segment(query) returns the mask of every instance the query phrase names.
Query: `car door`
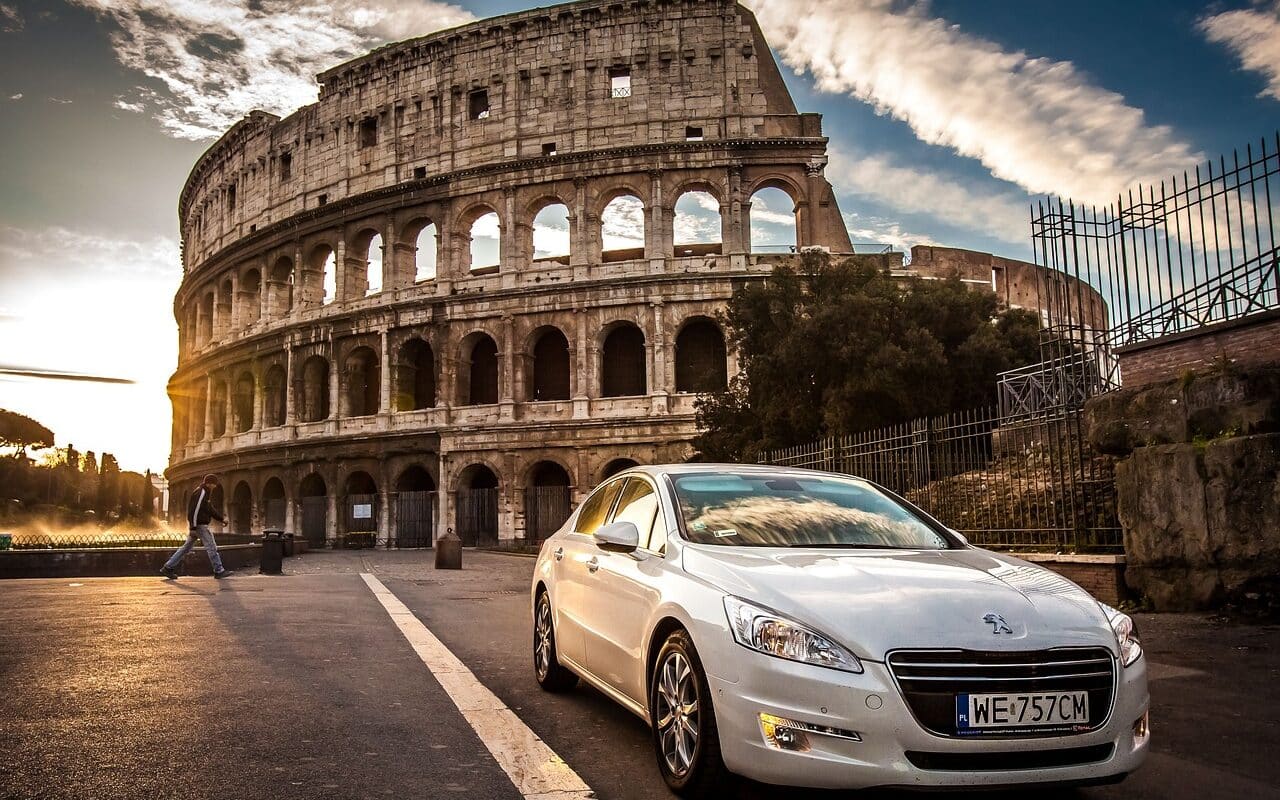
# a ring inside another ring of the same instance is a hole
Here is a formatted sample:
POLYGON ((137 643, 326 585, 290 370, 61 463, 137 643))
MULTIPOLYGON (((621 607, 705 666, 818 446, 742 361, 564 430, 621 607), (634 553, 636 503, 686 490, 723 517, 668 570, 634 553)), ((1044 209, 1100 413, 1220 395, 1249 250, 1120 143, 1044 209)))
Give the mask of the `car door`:
POLYGON ((588 577, 594 585, 594 575, 588 575, 587 561, 595 556, 596 549, 592 535, 606 520, 626 480, 617 479, 601 485, 582 505, 570 531, 557 538, 552 549, 555 590, 552 598, 555 615, 555 627, 558 652, 564 659, 587 669, 584 633, 584 610, 591 601, 588 595, 588 577))
POLYGON ((588 601, 584 606, 583 630, 586 644, 587 668, 598 678, 642 706, 645 702, 643 643, 646 625, 661 598, 660 585, 663 569, 663 555, 650 549, 655 523, 662 528, 657 541, 665 545, 665 527, 661 521, 658 493, 654 484, 646 477, 632 475, 627 479, 608 521, 630 521, 638 527, 640 547, 632 553, 611 552, 595 544, 593 558, 587 561, 586 589, 588 601))

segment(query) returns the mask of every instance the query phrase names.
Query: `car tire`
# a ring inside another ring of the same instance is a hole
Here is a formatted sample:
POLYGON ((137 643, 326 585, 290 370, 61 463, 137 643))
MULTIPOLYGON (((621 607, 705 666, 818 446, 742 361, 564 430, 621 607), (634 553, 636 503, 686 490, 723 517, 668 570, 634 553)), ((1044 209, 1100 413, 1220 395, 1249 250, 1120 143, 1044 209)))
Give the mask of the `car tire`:
POLYGON ((700 660, 687 632, 678 629, 666 639, 654 663, 649 690, 649 708, 654 749, 660 773, 671 791, 683 798, 708 798, 722 796, 732 776, 724 766, 710 690, 700 660))
POLYGON ((554 619, 547 591, 539 592, 535 605, 533 632, 533 659, 536 679, 543 689, 550 692, 563 692, 574 688, 578 682, 578 676, 561 665, 558 660, 554 632, 554 619))

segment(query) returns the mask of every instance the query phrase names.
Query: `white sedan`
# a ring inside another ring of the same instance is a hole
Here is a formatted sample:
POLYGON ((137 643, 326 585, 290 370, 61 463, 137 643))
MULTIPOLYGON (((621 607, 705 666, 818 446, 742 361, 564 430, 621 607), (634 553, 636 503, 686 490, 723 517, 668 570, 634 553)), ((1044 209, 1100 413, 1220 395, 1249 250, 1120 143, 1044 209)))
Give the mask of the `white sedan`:
POLYGON ((1116 782, 1142 764, 1149 742, 1146 665, 1132 621, 1057 574, 1012 557, 976 548, 908 502, 863 479, 804 470, 730 465, 681 465, 636 468, 604 481, 540 550, 532 585, 534 667, 540 685, 561 692, 584 680, 650 724, 659 772, 672 790, 686 797, 713 797, 727 772, 774 784, 829 788, 896 787, 984 787, 1033 784, 1084 784, 1116 782))

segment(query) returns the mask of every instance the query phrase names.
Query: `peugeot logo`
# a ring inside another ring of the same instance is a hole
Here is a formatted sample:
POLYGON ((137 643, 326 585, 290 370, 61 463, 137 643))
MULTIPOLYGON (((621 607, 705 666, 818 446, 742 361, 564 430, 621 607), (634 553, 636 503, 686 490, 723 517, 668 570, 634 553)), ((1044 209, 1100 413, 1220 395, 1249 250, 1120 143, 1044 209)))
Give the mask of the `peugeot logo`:
POLYGON ((1006 634, 1013 634, 1012 630, 1003 617, 999 614, 993 612, 986 614, 983 618, 983 622, 992 625, 993 629, 993 635, 1006 634))

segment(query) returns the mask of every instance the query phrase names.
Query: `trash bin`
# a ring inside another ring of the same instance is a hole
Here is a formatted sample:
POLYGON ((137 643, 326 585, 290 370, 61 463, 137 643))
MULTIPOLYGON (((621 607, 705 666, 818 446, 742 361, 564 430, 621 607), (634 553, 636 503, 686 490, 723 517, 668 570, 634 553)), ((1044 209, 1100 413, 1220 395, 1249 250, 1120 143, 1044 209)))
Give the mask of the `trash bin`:
POLYGON ((435 569, 462 569, 462 542, 450 527, 446 533, 435 542, 435 569))
POLYGON ((260 562, 260 574, 282 574, 282 563, 284 551, 284 539, 281 531, 265 531, 262 543, 262 552, 260 562))

